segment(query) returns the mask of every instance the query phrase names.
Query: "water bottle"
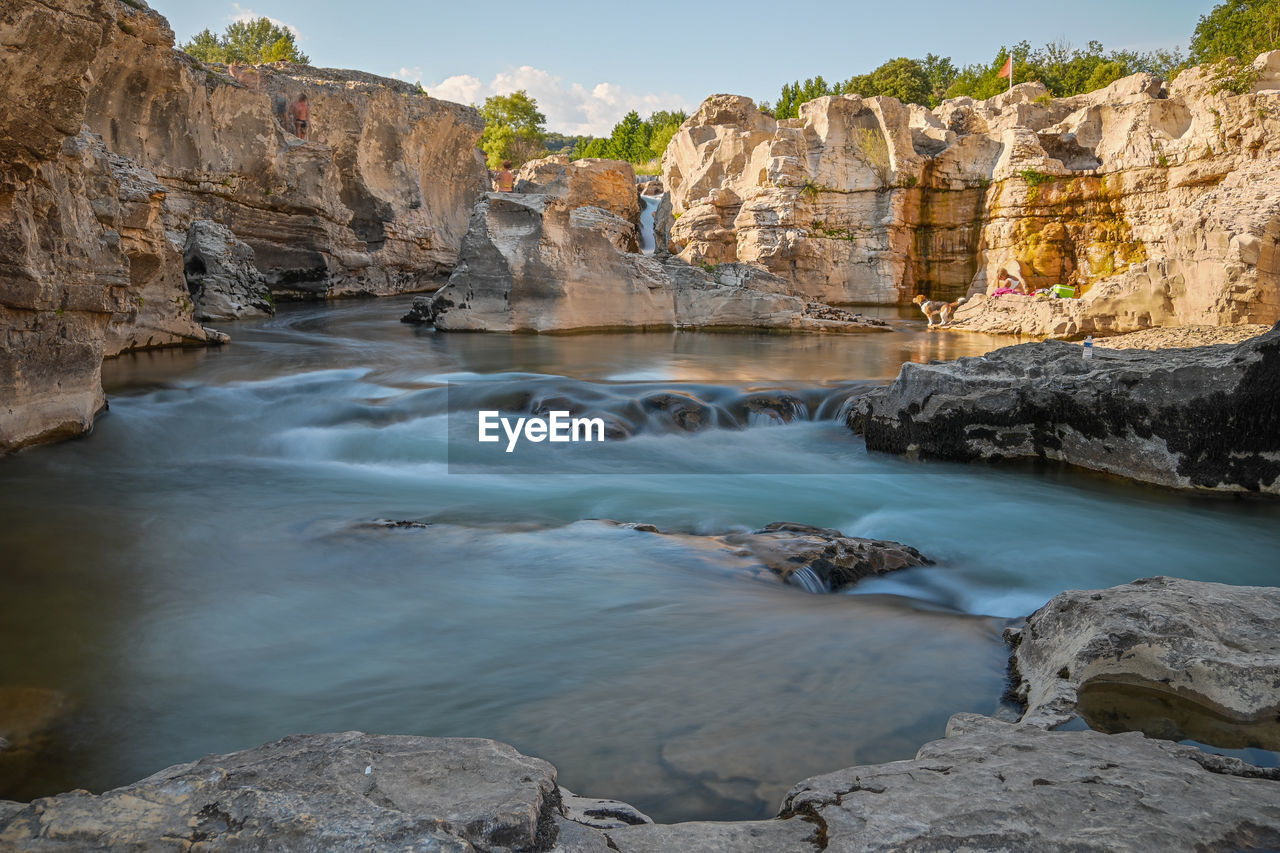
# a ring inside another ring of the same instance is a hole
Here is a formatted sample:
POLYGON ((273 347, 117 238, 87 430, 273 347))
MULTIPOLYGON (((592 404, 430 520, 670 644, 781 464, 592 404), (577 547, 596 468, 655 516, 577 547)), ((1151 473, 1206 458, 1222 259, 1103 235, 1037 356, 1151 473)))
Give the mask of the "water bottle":
POLYGON ((1082 358, 1087 359, 1092 359, 1093 355, 1093 346, 1094 344, 1092 336, 1087 336, 1083 343, 1082 354, 1082 358))

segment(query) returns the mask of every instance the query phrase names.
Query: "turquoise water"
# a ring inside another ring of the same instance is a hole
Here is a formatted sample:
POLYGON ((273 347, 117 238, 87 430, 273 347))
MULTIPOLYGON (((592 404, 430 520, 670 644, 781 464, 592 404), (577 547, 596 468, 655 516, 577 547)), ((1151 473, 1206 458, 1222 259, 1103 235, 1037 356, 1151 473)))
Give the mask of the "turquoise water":
POLYGON ((557 336, 441 335, 397 323, 406 300, 289 307, 274 320, 230 325, 234 343, 219 350, 169 351, 122 357, 104 371, 112 408, 89 437, 0 461, 0 688, 39 687, 59 692, 68 704, 20 756, 0 760, 0 795, 20 799, 75 787, 106 789, 209 752, 229 752, 294 732, 348 730, 498 738, 555 763, 570 789, 629 801, 661 820, 769 816, 795 781, 844 766, 908 758, 958 711, 996 712, 1005 683, 1001 628, 1064 589, 1104 587, 1159 573, 1239 584, 1273 584, 1280 514, 1270 503, 1193 498, 1050 468, 999 468, 915 462, 874 454, 829 416, 856 388, 892 377, 902 362, 985 352, 997 340, 926 332, 915 319, 896 319, 893 333, 841 336, 668 333, 557 336), (618 413, 661 388, 729 412, 740 399, 788 394, 808 402, 790 424, 761 415, 687 434, 661 416, 631 421, 631 437, 589 449, 564 447, 551 470, 512 474, 497 455, 451 446, 447 402, 467 406, 504 384, 618 413), (715 552, 591 520, 648 522, 670 531, 713 533, 787 519, 912 544, 937 563, 862 584, 851 594, 816 596, 742 572, 715 552), (367 526, 374 519, 414 520, 426 526, 391 530, 367 526), (460 474, 460 457, 488 473, 460 474))

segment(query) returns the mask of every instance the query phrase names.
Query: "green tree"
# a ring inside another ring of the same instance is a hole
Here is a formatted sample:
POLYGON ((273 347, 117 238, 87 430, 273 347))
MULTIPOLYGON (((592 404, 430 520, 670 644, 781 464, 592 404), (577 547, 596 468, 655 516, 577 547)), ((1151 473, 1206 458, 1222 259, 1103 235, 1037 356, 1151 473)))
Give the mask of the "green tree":
POLYGON ((903 57, 886 62, 867 75, 852 77, 838 88, 843 93, 871 97, 880 95, 893 97, 905 103, 929 104, 932 94, 932 85, 926 72, 918 61, 903 57))
POLYGON ((930 97, 929 106, 935 106, 941 102, 947 90, 954 81, 958 72, 950 57, 941 57, 929 52, 924 59, 919 61, 921 67, 929 81, 930 91, 930 97))
POLYGON ((258 64, 282 61, 309 64, 310 60, 297 46, 293 32, 272 22, 269 18, 261 17, 248 21, 237 21, 229 25, 221 36, 214 35, 211 30, 205 29, 181 46, 182 50, 197 59, 206 62, 258 64))
POLYGON ((536 101, 524 90, 519 90, 509 95, 497 95, 487 98, 480 112, 485 121, 485 127, 481 137, 480 146, 485 153, 490 168, 498 168, 503 160, 511 160, 516 166, 542 155, 545 150, 546 116, 538 110, 536 101))
POLYGON ((1192 63, 1209 63, 1233 57, 1248 65, 1258 54, 1280 47, 1280 0, 1228 0, 1214 7, 1210 12, 1199 19, 1190 44, 1190 59, 1192 63))

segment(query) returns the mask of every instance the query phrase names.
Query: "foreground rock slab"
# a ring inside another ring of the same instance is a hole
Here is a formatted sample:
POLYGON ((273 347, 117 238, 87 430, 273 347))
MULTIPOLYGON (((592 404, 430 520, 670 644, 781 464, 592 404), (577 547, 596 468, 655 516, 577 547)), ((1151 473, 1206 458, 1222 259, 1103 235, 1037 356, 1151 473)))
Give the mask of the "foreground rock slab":
POLYGON ((1019 681, 1015 689, 1027 708, 1022 721, 1048 727, 1064 723, 1078 712, 1081 692, 1097 687, 1128 686, 1172 694, 1205 708, 1208 714, 1242 722, 1263 719, 1274 722, 1280 702, 1280 588, 1245 587, 1158 577, 1100 591, 1069 591, 1059 595, 1029 617, 1025 626, 1007 633, 1014 645, 1013 665, 1019 681))
POLYGON ((140 850, 491 851, 550 849, 560 800, 553 766, 495 741, 370 735, 352 733, 294 736, 253 749, 168 768, 135 784, 96 796, 77 790, 15 809, 12 803, 0 804, 0 849, 29 851, 140 850))
POLYGON ((1280 782, 1211 771, 1204 766, 1205 754, 1194 748, 1145 738, 1137 733, 1110 735, 1093 732, 1056 732, 960 713, 949 722, 947 738, 924 745, 914 760, 851 768, 802 782, 785 799, 783 817, 804 816, 815 823, 827 851, 951 850, 1052 851, 1220 851, 1273 848, 1280 843, 1280 782))
POLYGON ((1025 459, 1046 459, 1179 489, 1280 494, 1280 330, 1279 325, 1266 334, 1239 344, 1164 351, 1106 350, 1084 360, 1080 346, 1052 341, 1003 348, 981 357, 927 364, 905 364, 895 382, 861 397, 848 417, 848 426, 864 435, 869 449, 959 461, 1025 459))

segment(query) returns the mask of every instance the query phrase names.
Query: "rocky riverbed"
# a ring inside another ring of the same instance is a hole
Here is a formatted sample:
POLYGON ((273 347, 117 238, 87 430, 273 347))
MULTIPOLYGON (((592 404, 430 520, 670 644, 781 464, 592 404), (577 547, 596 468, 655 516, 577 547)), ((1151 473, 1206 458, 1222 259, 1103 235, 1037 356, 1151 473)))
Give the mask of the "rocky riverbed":
POLYGON ((249 750, 174 766, 128 786, 97 795, 78 790, 26 804, 0 801, 0 847, 28 851, 105 849, 233 851, 283 847, 294 850, 613 851, 885 851, 901 849, 1215 851, 1270 848, 1280 844, 1280 772, 1140 734, 1048 730, 1078 712, 1077 693, 1083 682, 1146 679, 1172 694, 1190 694, 1247 720, 1274 717, 1280 700, 1274 686, 1279 665, 1280 596, 1274 588, 1239 588, 1158 578, 1106 590, 1060 594, 1013 632, 1015 678, 1028 705, 1021 723, 970 714, 953 716, 944 739, 923 745, 913 760, 849 768, 802 781, 790 791, 775 820, 658 825, 626 803, 581 797, 560 787, 554 766, 494 741, 342 733, 293 736, 249 750))

